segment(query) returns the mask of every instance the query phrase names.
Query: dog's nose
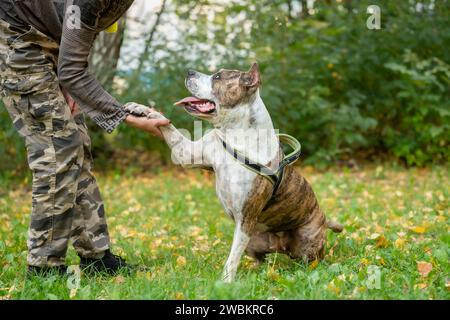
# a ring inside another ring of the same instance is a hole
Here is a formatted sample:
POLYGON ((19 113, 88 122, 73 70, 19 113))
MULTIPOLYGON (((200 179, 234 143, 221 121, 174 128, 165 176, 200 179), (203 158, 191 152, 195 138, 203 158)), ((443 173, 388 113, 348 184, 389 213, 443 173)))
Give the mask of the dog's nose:
POLYGON ((190 77, 191 77, 195 75, 196 73, 194 70, 190 69, 189 69, 187 74, 189 78, 190 77))

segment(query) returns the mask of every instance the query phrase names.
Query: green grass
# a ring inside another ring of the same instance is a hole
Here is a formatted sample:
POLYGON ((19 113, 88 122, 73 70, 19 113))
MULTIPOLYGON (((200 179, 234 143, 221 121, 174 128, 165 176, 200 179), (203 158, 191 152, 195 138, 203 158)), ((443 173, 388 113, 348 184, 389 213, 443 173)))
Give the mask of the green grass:
MULTIPOLYGON (((344 223, 346 228, 342 234, 328 233, 327 254, 324 260, 318 264, 307 265, 292 261, 283 255, 271 255, 263 265, 256 268, 248 257, 243 257, 235 283, 228 285, 218 281, 231 244, 233 224, 225 215, 215 195, 213 175, 199 171, 168 170, 146 175, 131 172, 124 174, 102 174, 98 178, 105 199, 114 252, 123 255, 131 262, 147 266, 149 271, 109 278, 82 276, 79 289, 70 293, 65 279, 56 277, 26 279, 26 233, 29 216, 30 187, 27 182, 3 181, 0 185, 0 296, 4 299, 297 299, 450 299, 449 248, 449 167, 410 170, 386 165, 356 170, 336 169, 320 173, 308 167, 301 170, 311 183, 327 216, 344 223), (379 274, 379 288, 373 288, 369 279, 379 274), (420 275, 419 265, 433 268, 427 275, 420 275)), ((66 261, 70 266, 79 263, 74 251, 71 247, 66 261)))

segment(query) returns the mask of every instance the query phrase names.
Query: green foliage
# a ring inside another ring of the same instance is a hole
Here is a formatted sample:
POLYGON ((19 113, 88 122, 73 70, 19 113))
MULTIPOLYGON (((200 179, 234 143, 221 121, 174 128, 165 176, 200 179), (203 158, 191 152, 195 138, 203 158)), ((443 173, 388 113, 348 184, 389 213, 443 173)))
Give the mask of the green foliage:
POLYGON ((260 62, 263 81, 262 96, 278 128, 299 138, 303 144, 308 162, 328 162, 351 157, 359 153, 369 157, 388 154, 404 161, 410 166, 445 161, 449 156, 449 52, 444 49, 450 45, 449 5, 442 1, 436 1, 434 9, 415 12, 415 3, 404 1, 348 1, 343 5, 328 1, 315 2, 315 14, 292 13, 287 5, 299 1, 265 1, 247 0, 244 6, 239 0, 224 4, 189 1, 175 1, 175 11, 187 27, 180 26, 181 35, 172 46, 165 45, 171 41, 163 35, 154 47, 148 65, 148 71, 141 76, 149 82, 148 88, 133 84, 124 99, 129 100, 150 96, 177 126, 189 128, 193 120, 169 106, 187 93, 183 87, 185 71, 189 68, 210 72, 222 67, 245 70, 254 59, 260 62), (368 4, 378 4, 381 8, 382 30, 366 29, 367 9, 368 4), (208 12, 214 12, 212 19, 208 12))
MULTIPOLYGON (((416 11, 416 1, 315 1, 315 12, 305 10, 298 12, 292 8, 301 1, 289 0, 263 1, 255 0, 222 2, 171 0, 168 4, 152 42, 142 70, 122 70, 121 77, 126 86, 115 93, 123 102, 134 101, 147 104, 151 101, 170 118, 177 127, 192 129, 193 119, 171 104, 188 94, 184 86, 184 79, 187 69, 191 68, 206 72, 212 72, 222 67, 246 70, 255 59, 261 64, 263 85, 261 93, 279 131, 294 135, 302 142, 305 160, 310 163, 332 163, 339 159, 360 158, 372 159, 386 155, 396 158, 408 165, 424 165, 447 161, 450 156, 449 140, 450 112, 450 52, 450 7, 445 0, 425 1, 421 11, 416 11), (372 3, 381 7, 381 30, 370 30, 366 27, 367 7, 372 3)), ((161 151, 168 162, 169 151, 164 144, 137 130, 122 126, 118 133, 108 138, 113 148, 138 148, 161 151)), ((19 162, 24 159, 21 146, 12 132, 6 113, 2 110, 0 117, 2 150, 19 162)), ((131 58, 124 56, 122 66, 133 66, 131 58)), ((147 38, 147 31, 140 38, 147 38)), ((131 40, 126 36, 125 45, 131 40)))
POLYGON ((448 159, 449 155, 448 139, 450 130, 450 109, 448 93, 450 74, 450 66, 437 58, 432 58, 424 60, 420 60, 417 55, 408 51, 404 54, 402 63, 393 62, 385 64, 385 67, 393 72, 397 79, 391 83, 398 103, 404 109, 397 125, 386 128, 386 143, 393 151, 396 156, 405 158, 408 163, 422 165, 430 161, 448 159))
POLYGON ((9 177, 13 177, 17 175, 24 176, 20 172, 26 167, 26 156, 24 142, 18 135, 5 108, 2 102, 0 100, 0 178, 9 177))

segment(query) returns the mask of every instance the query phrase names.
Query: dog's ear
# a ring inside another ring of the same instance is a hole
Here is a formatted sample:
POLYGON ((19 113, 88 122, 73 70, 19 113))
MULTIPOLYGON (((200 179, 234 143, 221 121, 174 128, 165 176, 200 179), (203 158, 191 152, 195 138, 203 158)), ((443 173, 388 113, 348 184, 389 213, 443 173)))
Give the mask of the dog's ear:
POLYGON ((261 84, 261 80, 259 68, 258 64, 256 63, 257 62, 253 63, 249 71, 245 73, 242 74, 240 78, 240 84, 248 88, 256 88, 260 86, 261 84))

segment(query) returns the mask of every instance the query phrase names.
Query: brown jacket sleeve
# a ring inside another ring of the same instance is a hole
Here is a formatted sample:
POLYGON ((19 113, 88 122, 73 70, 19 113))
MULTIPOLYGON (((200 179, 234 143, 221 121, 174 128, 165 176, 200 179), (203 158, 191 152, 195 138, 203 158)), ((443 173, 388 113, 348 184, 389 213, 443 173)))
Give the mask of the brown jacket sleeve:
MULTIPOLYGON (((58 76, 61 86, 65 88, 78 104, 83 112, 87 114, 98 125, 110 133, 124 120, 127 114, 122 105, 103 88, 94 76, 88 70, 88 59, 90 51, 97 34, 103 28, 99 26, 99 22, 102 15, 108 14, 109 0, 75 0, 71 1, 67 0, 61 40, 58 67, 58 76), (77 16, 77 8, 81 14, 81 21, 74 20, 77 16), (73 10, 74 7, 68 7, 72 4, 78 7, 73 10)), ((109 16, 109 21, 116 21, 123 12, 115 10, 114 14, 118 17, 113 17, 109 16)))

